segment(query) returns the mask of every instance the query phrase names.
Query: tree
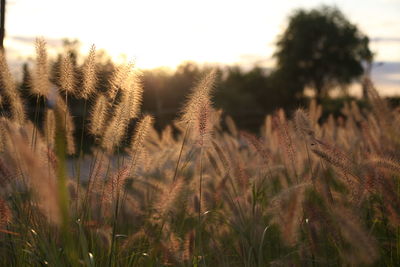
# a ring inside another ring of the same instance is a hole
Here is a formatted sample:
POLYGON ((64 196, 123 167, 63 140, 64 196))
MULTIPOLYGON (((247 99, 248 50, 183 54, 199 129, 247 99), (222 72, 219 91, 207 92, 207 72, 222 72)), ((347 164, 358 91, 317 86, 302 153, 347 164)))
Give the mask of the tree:
POLYGON ((369 42, 368 37, 361 33, 355 25, 349 22, 343 14, 337 8, 331 7, 324 6, 309 11, 300 9, 295 11, 289 19, 288 27, 278 39, 275 56, 277 60, 277 71, 285 76, 285 79, 293 81, 302 86, 302 88, 309 87, 315 89, 317 99, 327 95, 329 89, 338 86, 344 87, 362 75, 364 71, 363 64, 367 63, 372 61, 372 54, 368 46, 369 42))

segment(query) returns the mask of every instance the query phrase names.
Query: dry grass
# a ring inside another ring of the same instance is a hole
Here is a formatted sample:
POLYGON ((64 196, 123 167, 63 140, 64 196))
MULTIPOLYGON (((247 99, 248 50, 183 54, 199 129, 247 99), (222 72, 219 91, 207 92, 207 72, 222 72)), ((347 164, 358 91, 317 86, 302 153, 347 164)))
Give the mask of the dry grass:
MULTIPOLYGON (((216 72, 207 73, 194 87, 175 126, 179 134, 173 135, 171 125, 159 134, 153 128, 153 117, 140 114, 142 91, 139 73, 129 64, 117 68, 109 83, 110 91, 106 94, 97 91, 95 52, 93 47, 82 67, 82 88, 77 90, 77 76, 67 56, 61 63, 60 89, 68 92, 65 99, 58 95, 54 98, 57 104, 46 107, 46 119, 42 130, 25 119, 23 105, 2 53, 0 57, 2 96, 9 99, 11 114, 1 119, 0 187, 0 263, 4 266, 70 266, 193 266, 355 266, 378 265, 395 266, 400 260, 400 128, 399 120, 399 112, 391 110, 367 80, 372 106, 370 110, 361 110, 353 102, 343 109, 346 118, 336 119, 332 117, 322 124, 318 123, 322 110, 313 100, 308 109, 295 111, 292 121, 282 109, 267 117, 259 135, 238 131, 232 119, 226 118, 227 132, 221 130, 221 113, 212 108, 211 94, 216 72), (90 102, 87 131, 96 137, 90 158, 89 174, 75 174, 84 157, 72 157, 68 160, 76 163, 68 173, 66 155, 76 155, 82 148, 76 146, 73 121, 67 106, 68 95, 96 101, 90 102), (135 130, 127 132, 132 121, 137 121, 135 130)), ((37 63, 31 92, 49 97, 50 84, 44 40, 37 43, 37 63)))

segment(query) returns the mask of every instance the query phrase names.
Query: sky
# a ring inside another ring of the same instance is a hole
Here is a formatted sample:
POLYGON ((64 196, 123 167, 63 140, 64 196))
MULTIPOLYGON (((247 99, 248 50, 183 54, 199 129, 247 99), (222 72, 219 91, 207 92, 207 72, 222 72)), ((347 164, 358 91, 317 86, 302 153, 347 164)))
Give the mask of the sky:
POLYGON ((323 4, 336 6, 363 32, 371 38, 371 48, 376 54, 375 61, 385 63, 373 69, 373 77, 378 85, 384 88, 385 94, 392 94, 400 91, 400 0, 340 0, 332 1, 310 0, 282 0, 278 1, 244 0, 126 0, 7 0, 6 31, 5 47, 14 63, 34 55, 34 41, 36 37, 44 37, 50 47, 60 50, 63 38, 79 39, 82 43, 82 50, 87 52, 91 44, 95 44, 98 49, 104 49, 116 60, 123 58, 134 60, 139 68, 153 68, 162 66, 175 67, 184 61, 195 61, 201 63, 217 63, 241 65, 247 67, 258 65, 266 67, 274 67, 273 55, 277 38, 286 27, 288 16, 297 8, 313 8, 323 4))

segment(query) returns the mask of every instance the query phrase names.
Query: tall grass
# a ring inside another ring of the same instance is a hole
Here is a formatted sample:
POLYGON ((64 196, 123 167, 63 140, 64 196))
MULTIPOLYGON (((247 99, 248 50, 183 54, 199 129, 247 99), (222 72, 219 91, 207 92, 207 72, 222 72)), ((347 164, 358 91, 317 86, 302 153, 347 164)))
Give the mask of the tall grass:
POLYGON ((106 94, 95 89, 97 78, 94 46, 81 69, 82 79, 81 90, 69 58, 64 58, 60 67, 60 91, 53 90, 47 69, 49 65, 44 41, 37 42, 37 64, 32 83, 32 93, 47 97, 46 116, 43 125, 26 120, 24 105, 5 61, 4 53, 0 55, 1 93, 9 112, 2 112, 0 135, 0 266, 8 266, 288 266, 396 266, 400 261, 400 116, 398 110, 392 110, 378 94, 370 81, 365 81, 370 93, 370 109, 361 110, 353 103, 346 105, 343 111, 344 117, 320 123, 321 109, 313 100, 307 110, 298 109, 293 115, 280 110, 267 117, 259 135, 239 131, 230 117, 222 121, 221 113, 212 107, 211 94, 216 73, 209 72, 195 85, 176 123, 160 133, 153 129, 151 116, 140 114, 142 91, 139 72, 130 64, 119 66, 109 81, 109 90, 106 94), (89 120, 82 119, 84 129, 95 137, 95 146, 91 149, 89 173, 79 172, 85 158, 81 153, 84 139, 77 146, 73 122, 67 103, 70 95, 88 100, 89 120), (69 172, 67 167, 70 160, 78 161, 69 172), (135 129, 128 126, 137 121, 135 129), (180 133, 174 136, 173 127, 180 133))

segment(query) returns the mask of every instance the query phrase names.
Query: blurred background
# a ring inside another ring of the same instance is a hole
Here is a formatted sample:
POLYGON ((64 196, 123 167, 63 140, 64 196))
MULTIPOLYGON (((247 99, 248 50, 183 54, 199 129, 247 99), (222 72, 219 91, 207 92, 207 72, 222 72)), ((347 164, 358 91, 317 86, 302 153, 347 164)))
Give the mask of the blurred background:
MULTIPOLYGON (((213 1, 171 0, 167 1, 157 0, 138 1, 72 0, 1 0, 5 11, 5 28, 4 47, 11 69, 21 82, 21 90, 28 90, 30 70, 35 56, 34 42, 36 37, 42 37, 46 40, 54 69, 59 62, 61 54, 69 53, 78 68, 93 43, 100 52, 98 69, 101 76, 98 90, 106 90, 108 77, 116 64, 132 61, 143 71, 144 101, 143 110, 156 116, 156 127, 162 128, 174 119, 190 89, 203 72, 211 68, 219 68, 219 77, 214 96, 215 106, 234 118, 240 127, 252 130, 258 129, 265 115, 281 107, 288 110, 307 104, 311 97, 316 97, 326 110, 338 116, 345 100, 354 99, 362 106, 365 95, 361 80, 366 76, 371 77, 381 95, 389 98, 393 104, 399 103, 400 88, 400 0, 363 0, 341 1, 295 0, 291 1, 223 0, 213 1)), ((79 117, 79 108, 73 108, 80 103, 72 101, 71 107, 75 116, 79 117)))

